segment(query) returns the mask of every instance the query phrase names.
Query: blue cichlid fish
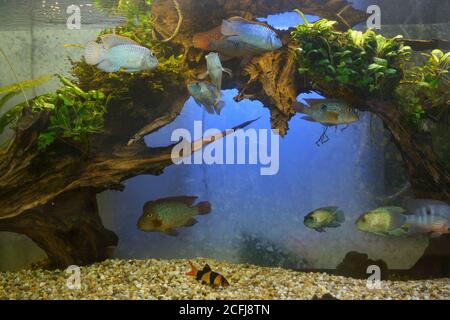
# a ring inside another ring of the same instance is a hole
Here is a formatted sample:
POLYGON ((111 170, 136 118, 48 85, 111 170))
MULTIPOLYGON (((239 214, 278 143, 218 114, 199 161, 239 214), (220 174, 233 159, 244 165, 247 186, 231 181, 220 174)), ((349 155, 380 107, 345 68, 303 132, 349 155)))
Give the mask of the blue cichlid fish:
POLYGON ((221 96, 221 93, 215 85, 209 82, 201 81, 197 81, 188 84, 188 90, 198 105, 202 105, 208 113, 213 114, 220 114, 220 113, 224 106, 224 102, 220 100, 221 96))
POLYGON ((218 53, 214 52, 210 53, 205 57, 207 62, 207 72, 199 76, 201 77, 198 78, 202 79, 206 78, 208 76, 210 77, 211 81, 217 88, 220 91, 222 87, 222 80, 223 72, 225 72, 232 76, 232 73, 230 69, 224 68, 223 67, 220 60, 218 53))
POLYGON ((130 73, 154 69, 158 64, 158 60, 149 49, 139 45, 138 43, 128 38, 112 34, 101 36, 102 44, 91 42, 85 47, 85 59, 88 64, 95 65, 100 69, 106 72, 116 72, 123 68, 125 72, 130 73))
POLYGON ((309 104, 309 108, 300 103, 297 103, 294 108, 298 111, 307 115, 301 118, 308 121, 320 123, 327 126, 333 126, 353 123, 359 120, 358 116, 348 104, 340 100, 328 99, 304 99, 309 104))
POLYGON ((250 21, 240 17, 233 17, 227 20, 223 20, 222 24, 221 31, 224 36, 238 36, 241 41, 253 47, 253 48, 268 51, 276 50, 282 47, 282 43, 276 32, 271 29, 266 25, 262 23, 250 21))
POLYGON ((338 207, 334 206, 329 206, 331 207, 326 207, 317 209, 311 212, 305 216, 304 221, 304 225, 309 228, 315 230, 319 232, 325 232, 325 228, 336 228, 340 227, 343 222, 345 222, 345 218, 344 214, 338 207))
POLYGON ((139 230, 147 232, 161 232, 173 236, 177 236, 178 234, 176 228, 191 226, 195 225, 198 222, 193 217, 197 215, 204 215, 209 214, 211 210, 211 206, 209 202, 201 202, 194 206, 193 204, 197 199, 197 197, 191 197, 182 196, 178 197, 172 197, 148 202, 144 205, 143 214, 140 218, 137 225, 139 230))

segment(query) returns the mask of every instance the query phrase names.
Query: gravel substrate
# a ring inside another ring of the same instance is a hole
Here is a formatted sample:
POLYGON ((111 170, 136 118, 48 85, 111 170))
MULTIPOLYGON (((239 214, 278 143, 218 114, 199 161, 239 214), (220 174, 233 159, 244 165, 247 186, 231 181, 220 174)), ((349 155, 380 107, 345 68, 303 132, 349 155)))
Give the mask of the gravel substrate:
POLYGON ((316 295, 320 297, 328 293, 339 299, 450 299, 450 278, 422 281, 383 281, 380 289, 369 290, 366 286, 366 281, 318 273, 297 272, 278 268, 266 268, 250 265, 235 265, 207 259, 194 259, 194 265, 201 267, 208 262, 213 270, 224 275, 232 285, 227 288, 214 289, 198 282, 193 278, 185 275, 190 269, 186 260, 112 260, 86 267, 81 268, 81 289, 68 289, 65 282, 70 275, 63 271, 26 270, 14 273, 0 273, 0 299, 311 299, 316 295))

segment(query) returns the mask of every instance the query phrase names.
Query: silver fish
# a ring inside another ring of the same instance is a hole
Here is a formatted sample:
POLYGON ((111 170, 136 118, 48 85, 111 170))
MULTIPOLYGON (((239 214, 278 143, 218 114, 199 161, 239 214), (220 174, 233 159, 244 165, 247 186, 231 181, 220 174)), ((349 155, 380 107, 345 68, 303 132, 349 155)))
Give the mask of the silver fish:
POLYGON ((196 81, 188 84, 188 90, 196 102, 198 104, 204 106, 208 113, 213 114, 220 114, 221 111, 224 105, 224 101, 220 101, 221 94, 220 96, 220 90, 218 90, 216 86, 209 82, 200 81, 196 81))
POLYGON ((412 236, 420 234, 431 234, 432 237, 438 237, 441 235, 450 233, 450 205, 444 202, 434 200, 420 199, 409 199, 406 201, 406 205, 408 212, 413 214, 407 216, 408 235, 412 236))
POLYGON ((241 17, 233 17, 227 20, 223 20, 222 24, 221 31, 224 36, 239 36, 240 40, 250 45, 255 48, 270 51, 276 50, 282 47, 282 42, 276 33, 266 25, 262 23, 247 20, 241 17))
POLYGON ((88 64, 95 65, 100 69, 106 72, 116 72, 123 68, 125 72, 130 73, 154 69, 158 64, 158 60, 149 49, 139 45, 138 43, 128 38, 112 34, 101 37, 102 43, 90 42, 85 49, 85 59, 88 64))
POLYGON ((207 72, 199 76, 200 79, 205 79, 208 75, 210 78, 212 83, 216 86, 218 90, 221 90, 222 86, 222 80, 223 72, 225 72, 232 76, 232 73, 230 69, 224 68, 223 67, 220 60, 219 55, 218 53, 212 52, 205 57, 207 62, 207 72))

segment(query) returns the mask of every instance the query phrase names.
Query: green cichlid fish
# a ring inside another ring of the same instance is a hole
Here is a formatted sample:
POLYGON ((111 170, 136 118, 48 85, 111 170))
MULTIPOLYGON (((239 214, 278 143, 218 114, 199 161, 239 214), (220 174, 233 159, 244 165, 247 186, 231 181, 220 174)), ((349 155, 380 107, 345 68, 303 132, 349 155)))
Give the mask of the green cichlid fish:
POLYGON ((148 202, 144 205, 143 214, 140 218, 137 224, 139 230, 147 232, 161 232, 173 236, 177 236, 178 234, 176 228, 192 226, 198 222, 193 217, 197 215, 204 215, 209 214, 211 210, 211 206, 209 202, 201 202, 194 206, 193 205, 197 198, 198 197, 191 197, 181 196, 179 197, 172 197, 148 202))
POLYGON ((220 113, 224 106, 224 102, 220 101, 221 95, 221 91, 213 84, 209 82, 200 81, 196 81, 188 84, 188 90, 196 102, 198 104, 204 106, 208 113, 213 114, 220 114, 220 113))
POLYGON ((85 49, 85 59, 88 64, 97 66, 97 68, 106 72, 116 72, 123 68, 125 72, 131 73, 146 70, 150 70, 156 68, 158 64, 158 60, 149 49, 142 46, 130 39, 125 37, 112 34, 101 36, 102 44, 100 44, 93 42, 88 43, 85 49))
POLYGON ((307 115, 301 119, 313 122, 317 122, 327 126, 333 126, 353 123, 359 120, 358 116, 349 105, 342 101, 330 99, 304 99, 311 107, 306 107, 299 102, 296 106, 296 110, 307 115))
POLYGON ((282 43, 276 32, 271 29, 266 25, 262 23, 247 20, 241 17, 233 17, 223 21, 222 24, 221 31, 224 36, 238 36, 241 41, 256 49, 268 51, 276 50, 282 47, 282 43))
POLYGON ((371 211, 367 212, 360 216, 356 222, 356 226, 358 230, 365 232, 372 233, 380 235, 389 235, 400 236, 406 233, 403 228, 407 220, 406 216, 403 214, 407 211, 402 208, 398 207, 382 207, 371 211))
POLYGON ((203 79, 209 76, 211 80, 211 81, 217 88, 220 91, 222 87, 222 80, 223 72, 225 72, 232 76, 232 73, 230 69, 223 68, 218 53, 213 52, 211 53, 210 53, 205 57, 207 62, 207 71, 206 73, 201 75, 199 79, 203 79))
POLYGON ((345 217, 343 212, 339 210, 339 208, 335 206, 326 207, 317 209, 311 212, 305 216, 304 221, 304 225, 309 228, 315 230, 319 232, 325 232, 325 228, 336 228, 340 227, 343 222, 345 222, 345 217))

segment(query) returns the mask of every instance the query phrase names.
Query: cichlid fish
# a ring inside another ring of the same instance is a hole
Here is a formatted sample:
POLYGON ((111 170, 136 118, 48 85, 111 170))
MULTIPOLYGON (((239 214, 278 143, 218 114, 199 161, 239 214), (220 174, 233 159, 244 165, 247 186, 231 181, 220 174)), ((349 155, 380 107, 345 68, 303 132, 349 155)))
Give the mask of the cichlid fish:
POLYGON ((192 217, 199 215, 205 215, 210 213, 211 209, 210 203, 206 201, 193 206, 194 203, 197 199, 197 197, 191 197, 182 196, 178 197, 171 197, 148 202, 144 205, 143 214, 137 223, 139 230, 147 232, 161 232, 172 236, 176 236, 179 234, 175 230, 176 228, 192 226, 199 222, 192 217))
POLYGON ((311 212, 305 216, 304 221, 304 225, 309 228, 315 230, 319 232, 325 232, 325 228, 337 228, 341 226, 341 223, 345 222, 345 218, 344 214, 338 207, 334 206, 329 206, 331 207, 326 207, 317 209, 311 212))
POLYGON ((317 122, 327 126, 333 126, 353 123, 359 120, 358 116, 349 105, 342 101, 330 99, 304 99, 309 105, 311 107, 305 107, 302 103, 297 103, 295 107, 296 110, 307 115, 302 118, 302 119, 313 122, 317 122))
POLYGON ((412 236, 423 234, 431 234, 432 237, 438 237, 444 234, 450 233, 450 205, 444 202, 434 200, 420 199, 408 199, 406 202, 406 207, 410 215, 407 216, 407 224, 406 222, 407 235, 412 236))
POLYGON ((189 263, 191 267, 191 271, 187 273, 186 274, 186 275, 195 277, 197 281, 200 281, 205 284, 209 285, 214 288, 219 287, 217 286, 228 287, 229 283, 225 277, 220 274, 215 272, 211 270, 210 266, 207 263, 204 267, 203 270, 199 270, 195 267, 191 261, 189 261, 189 263))
POLYGON ((85 49, 85 59, 88 64, 95 65, 101 70, 108 72, 116 72, 123 68, 125 72, 130 73, 154 69, 158 64, 158 60, 149 49, 142 46, 130 39, 125 37, 112 34, 101 36, 102 44, 100 44, 93 42, 88 43, 85 49))
POLYGON ((222 58, 226 59, 238 57, 249 57, 260 54, 266 52, 266 50, 257 49, 246 43, 241 40, 239 36, 224 36, 221 32, 221 26, 215 28, 208 31, 195 34, 193 38, 193 47, 207 51, 212 51, 219 52, 222 58))
POLYGON ((224 106, 224 102, 220 101, 221 97, 221 91, 213 84, 209 82, 200 81, 196 81, 188 84, 188 90, 198 105, 202 105, 208 113, 213 114, 220 114, 220 113, 224 106))
POLYGON ((210 53, 205 57, 207 62, 207 72, 201 75, 199 79, 204 79, 208 76, 209 76, 213 84, 216 85, 217 89, 220 91, 222 87, 222 80, 223 72, 225 72, 232 76, 232 73, 230 69, 224 68, 223 67, 220 60, 219 56, 217 53, 211 52, 213 53, 210 53))
POLYGON ((402 228, 408 220, 404 214, 407 211, 402 208, 398 207, 382 207, 371 211, 367 212, 360 216, 356 222, 356 226, 358 230, 365 232, 372 233, 380 235, 391 235, 398 236, 405 235, 406 231, 402 228))
POLYGON ((276 50, 282 47, 282 43, 276 32, 271 29, 266 25, 262 23, 247 20, 241 17, 233 17, 223 21, 222 24, 221 31, 224 36, 238 36, 241 41, 253 47, 253 48, 268 51, 276 50))

